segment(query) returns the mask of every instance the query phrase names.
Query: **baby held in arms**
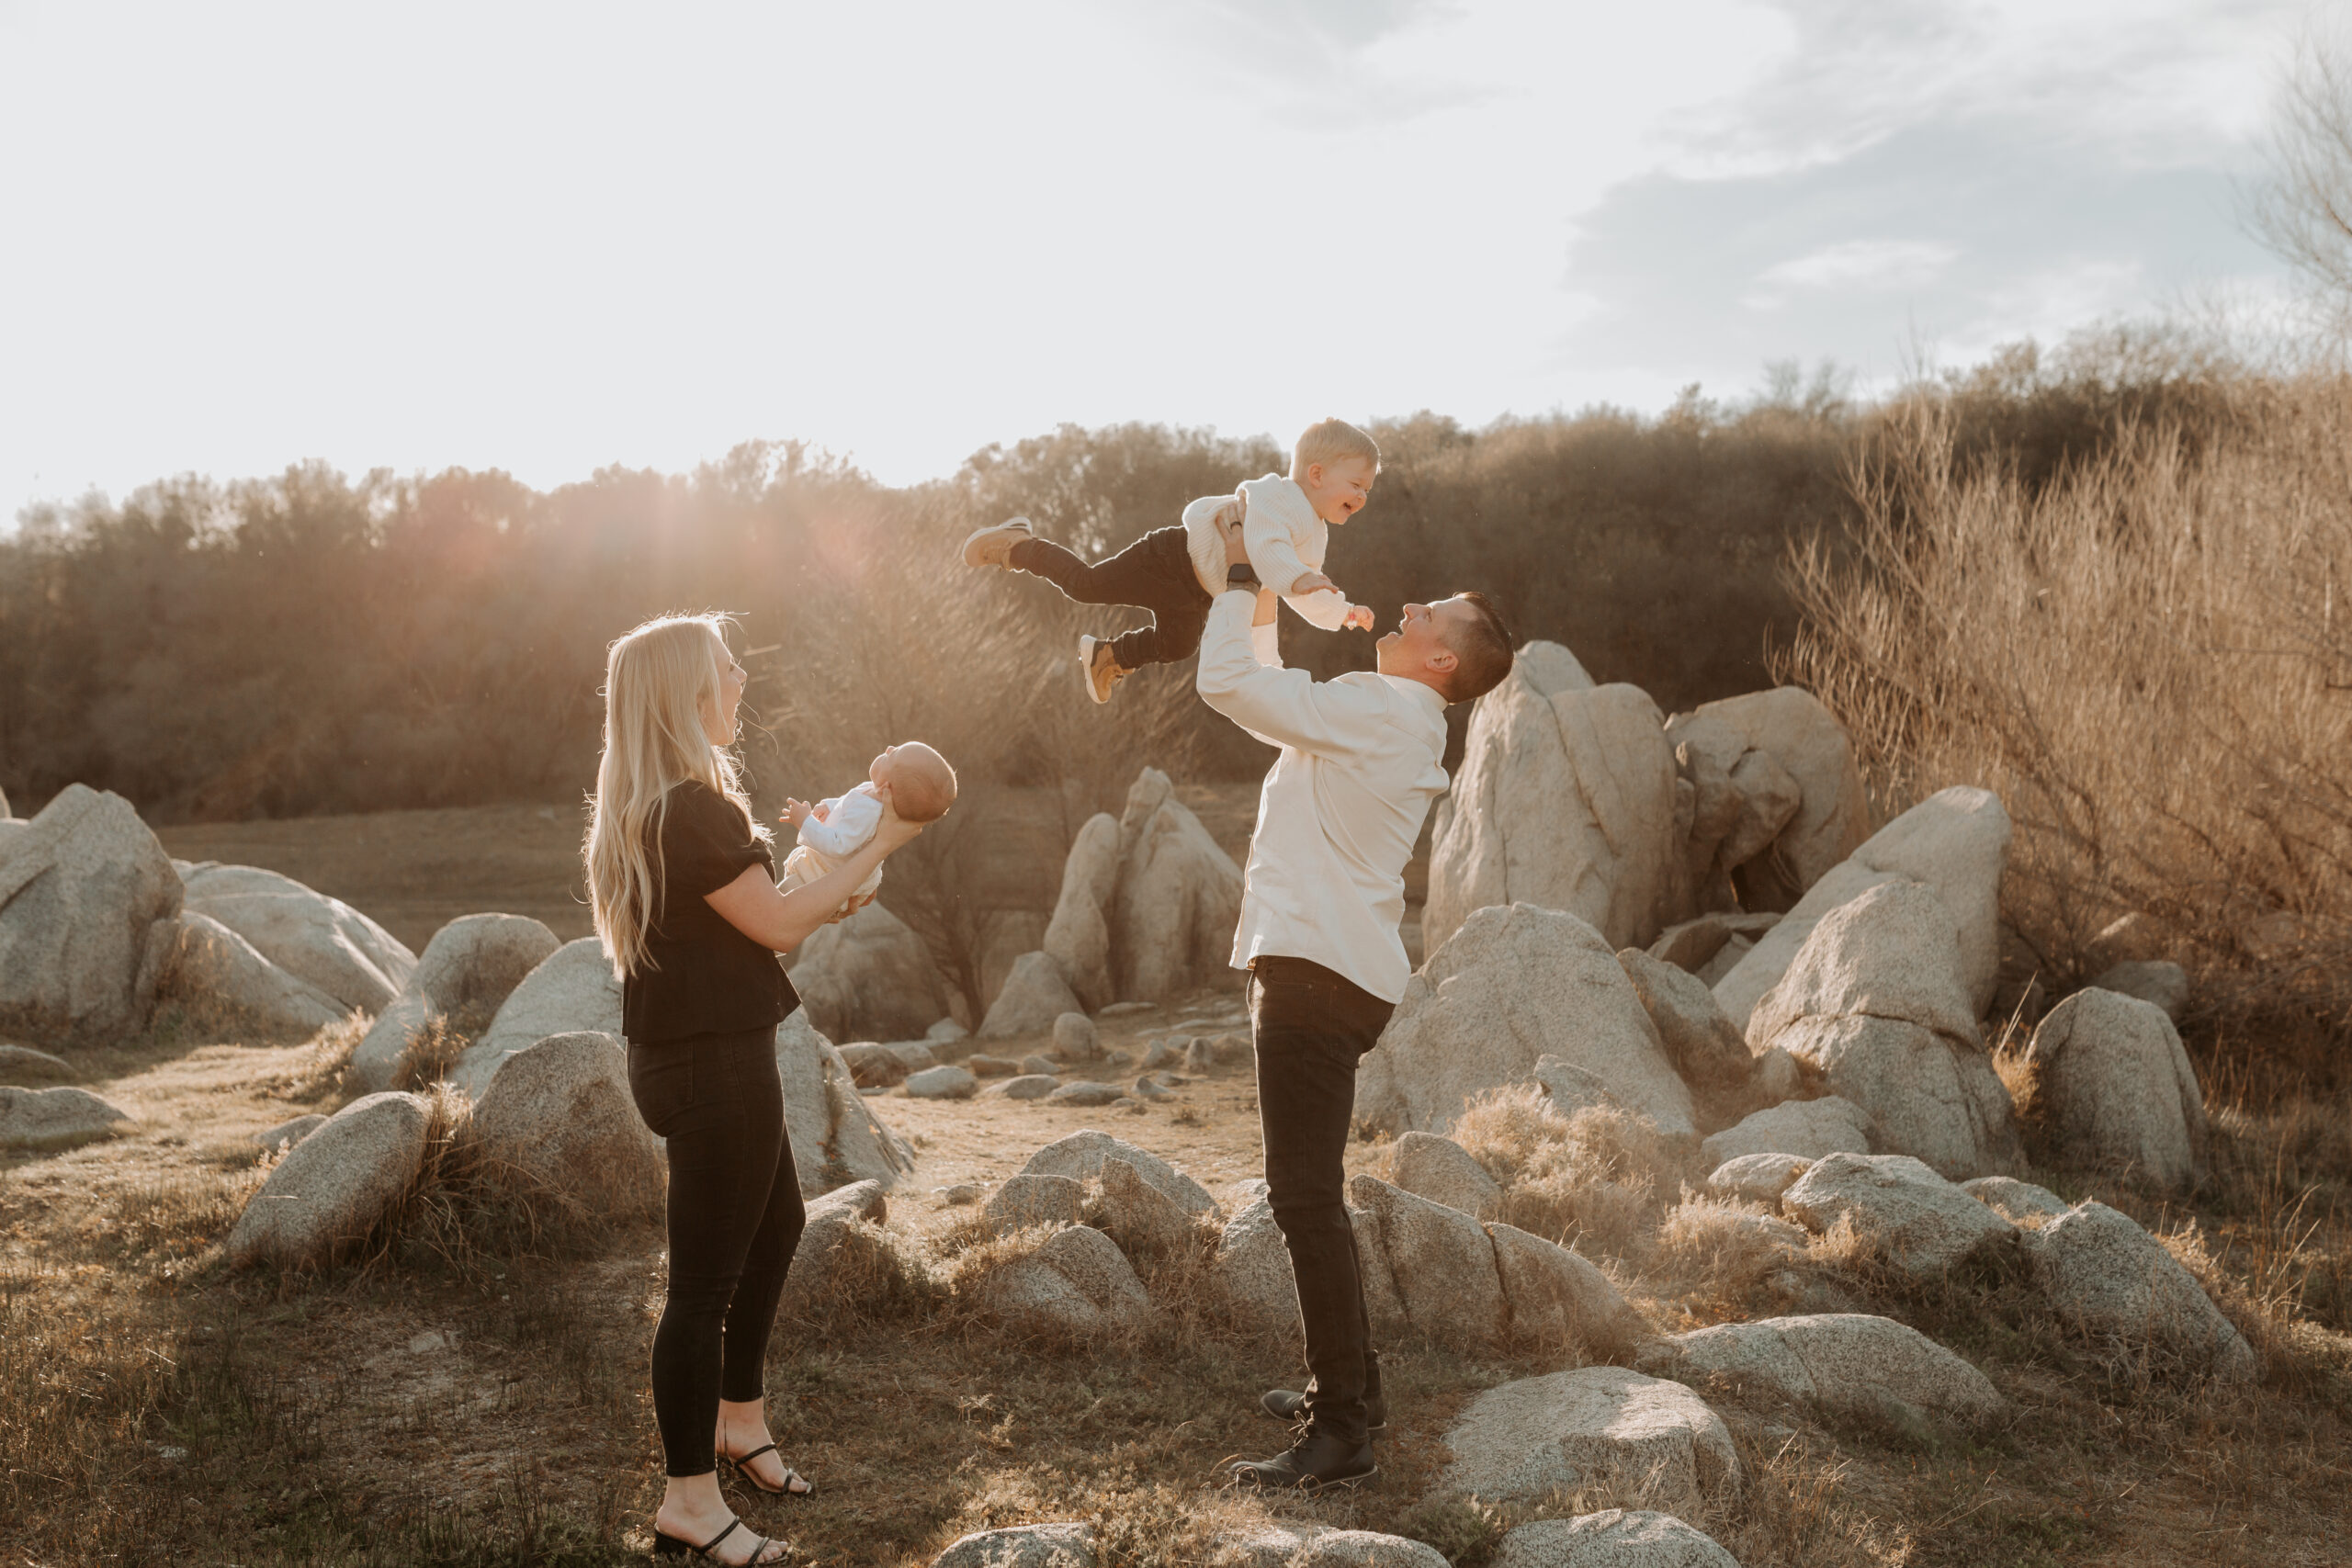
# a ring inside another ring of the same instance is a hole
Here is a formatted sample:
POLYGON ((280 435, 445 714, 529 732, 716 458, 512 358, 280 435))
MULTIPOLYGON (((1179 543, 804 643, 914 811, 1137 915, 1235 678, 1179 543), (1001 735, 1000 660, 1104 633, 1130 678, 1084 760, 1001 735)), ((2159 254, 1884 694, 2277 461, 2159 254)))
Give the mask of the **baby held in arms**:
MULTIPOLYGON (((924 824, 944 816, 956 798, 957 782, 954 770, 935 750, 919 741, 894 744, 871 761, 867 781, 839 796, 814 803, 787 800, 785 818, 797 830, 797 843, 785 861, 779 883, 787 891, 820 878, 867 842, 881 822, 886 795, 901 818, 924 824)), ((842 908, 873 897, 883 872, 877 867, 842 908)))

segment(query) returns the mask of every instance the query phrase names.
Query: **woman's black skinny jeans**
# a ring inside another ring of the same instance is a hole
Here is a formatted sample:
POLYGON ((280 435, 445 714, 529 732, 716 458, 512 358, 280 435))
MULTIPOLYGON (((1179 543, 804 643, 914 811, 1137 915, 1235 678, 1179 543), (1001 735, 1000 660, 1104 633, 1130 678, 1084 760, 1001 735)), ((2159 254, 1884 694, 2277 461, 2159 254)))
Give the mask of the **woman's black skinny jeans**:
POLYGON ((761 1400, 764 1353, 787 1272, 804 1226, 805 1210, 784 1116, 772 1025, 748 1032, 707 1034, 628 1049, 629 1078, 635 1102, 649 1129, 667 1140, 669 1277, 666 1303, 652 1342, 652 1394, 669 1477, 695 1477, 715 1471, 714 1436, 719 1403, 761 1400))

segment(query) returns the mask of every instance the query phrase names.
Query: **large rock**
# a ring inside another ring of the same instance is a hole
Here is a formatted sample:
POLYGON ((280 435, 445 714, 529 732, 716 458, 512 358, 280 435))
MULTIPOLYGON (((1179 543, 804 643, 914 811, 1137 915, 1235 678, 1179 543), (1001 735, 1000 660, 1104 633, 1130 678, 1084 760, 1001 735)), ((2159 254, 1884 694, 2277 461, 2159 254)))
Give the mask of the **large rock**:
POLYGON ((114 1135, 132 1121, 130 1114, 87 1089, 67 1086, 39 1089, 0 1087, 0 1147, 46 1152, 56 1151, 114 1135))
POLYGON ((1396 1141, 1392 1168, 1393 1182, 1401 1190, 1482 1219, 1492 1218, 1499 1208, 1503 1189, 1461 1145, 1436 1134, 1409 1131, 1396 1141))
POLYGON ((803 1193, 820 1194, 854 1182, 872 1181, 886 1191, 915 1166, 913 1148, 877 1117, 862 1096, 842 1054, 811 1023, 805 1009, 797 1009, 776 1028, 776 1060, 783 1090, 786 1124, 803 1193))
POLYGON ((1669 1062, 1653 1022, 1607 941, 1578 917, 1522 903, 1476 910, 1412 978, 1379 1043, 1360 1063, 1355 1114, 1369 1126, 1395 1133, 1449 1130, 1472 1095, 1509 1084, 1532 1082, 1537 1059, 1549 1055, 1593 1075, 1625 1109, 1649 1117, 1668 1134, 1694 1134, 1690 1093, 1669 1062))
POLYGON ((1022 1174, 1061 1175, 1081 1182, 1100 1176, 1105 1161, 1114 1158, 1125 1162, 1146 1181, 1190 1214, 1215 1213, 1218 1205, 1198 1182, 1148 1151, 1106 1134, 1085 1128, 1040 1149, 1023 1166, 1022 1174))
POLYGON ((1555 1350, 1569 1344, 1599 1355, 1618 1355, 1644 1337, 1645 1325, 1611 1280, 1595 1265, 1573 1250, 1505 1224, 1487 1224, 1510 1316, 1509 1337, 1521 1345, 1555 1350))
POLYGON ((1825 1314, 1722 1325, 1671 1336, 1665 1344, 1676 1377, 1688 1380, 1719 1378, 1734 1381, 1770 1397, 1812 1405, 1838 1416, 1881 1420, 1906 1429, 1932 1422, 1975 1429, 2004 1416, 2007 1404, 1980 1370, 1915 1329, 1884 1317, 1856 1314, 1825 1314))
POLYGON ((1941 898, 1955 922, 1962 987, 1975 1018, 1990 1003, 1996 981, 1999 957, 1998 896, 2012 825, 1998 798, 1987 790, 1954 785, 1938 793, 1891 821, 1815 884, 1714 987, 1717 998, 1731 1020, 1745 1030, 1758 1001, 1776 986, 1824 917, 1877 886, 1891 881, 1924 882, 1941 898))
POLYGON ((1781 1049, 1815 1069, 1835 1092, 1869 1113, 1882 1148, 1917 1156, 1953 1179, 2001 1172, 2018 1165, 2020 1155, 2009 1098, 1984 1051, 1961 966, 1955 926, 1944 900, 1923 883, 1896 879, 1873 886, 1821 919, 1781 980, 1754 1008, 1747 1038, 1755 1050, 1781 1049))
POLYGON ((75 784, 62 791, 0 851, 0 1031, 36 1044, 71 1046, 112 1041, 146 1027, 176 938, 184 889, 169 858, 127 800, 75 784))
POLYGON ((266 1262, 296 1269, 325 1265, 367 1236, 414 1183, 424 1165, 432 1116, 423 1097, 390 1090, 356 1100, 291 1148, 249 1201, 228 1237, 227 1255, 237 1265, 266 1262))
POLYGON ((1300 1330, 1299 1309, 1290 1256, 1269 1203, 1262 1197, 1249 1203, 1226 1223, 1210 1269, 1215 1291, 1236 1326, 1245 1333, 1271 1338, 1296 1338, 1300 1330))
POLYGON ((1695 976, 1641 949, 1627 948, 1616 956, 1657 1031, 1668 1057, 1688 1084, 1726 1089, 1745 1084, 1753 1070, 1753 1056, 1741 1033, 1723 1012, 1709 987, 1695 976))
POLYGON ((520 985, 563 945, 543 923, 526 917, 495 912, 459 917, 444 924, 431 939, 398 998, 385 1008, 353 1053, 348 1068, 350 1083, 367 1092, 389 1087, 413 1041, 438 1018, 458 1013, 495 1015, 520 985))
POLYGON ((638 1112, 628 1086, 626 1048, 620 1040, 604 1032, 553 1035, 507 1057, 481 1095, 468 1128, 468 1137, 525 1179, 554 1190, 593 1215, 640 1215, 659 1212, 666 1184, 662 1147, 638 1112))
POLYGON ((1106 1235, 1089 1226, 1076 1225, 1051 1232, 1029 1256, 1005 1261, 983 1275, 976 1295, 981 1309, 1017 1330, 1085 1336, 1146 1323, 1154 1315, 1148 1297, 1125 1256, 1106 1235))
POLYGON ((2154 1003, 2105 990, 2088 989, 2065 998, 2036 1027, 2026 1055, 2030 1101, 2020 1109, 2054 1136, 2071 1166, 2125 1168, 2158 1190, 2178 1192, 2196 1186, 2204 1177, 2208 1125, 2197 1076, 2170 1017, 2154 1003))
POLYGON ((1193 1215, 1148 1180, 1127 1160, 1108 1156, 1101 1166, 1102 1226, 1131 1258, 1165 1257, 1182 1251, 1198 1233, 1193 1215))
POLYGON ((1777 1208, 1784 1192, 1815 1163, 1813 1157, 1777 1153, 1752 1153, 1726 1158, 1713 1169, 1704 1182, 1708 1193, 1777 1208))
POLYGON ((2037 1280, 2057 1315, 2123 1356, 2136 1358, 2152 1349, 2226 1382, 2248 1382, 2258 1371, 2258 1358, 2190 1272, 2135 1221, 2104 1204, 2088 1201, 2029 1235, 2027 1250, 2037 1280))
POLYGON ((341 1010, 380 1011, 402 990, 416 966, 416 956, 368 916, 291 878, 262 868, 214 864, 198 867, 186 879, 185 908, 208 915, 243 937, 267 960, 334 999, 341 1010))
POLYGON ((1422 940, 1433 953, 1482 908, 1524 902, 1575 914, 1604 933, 1611 949, 1649 943, 1662 928, 1691 913, 1678 820, 1676 763, 1656 704, 1634 686, 1579 684, 1545 691, 1555 676, 1539 668, 1519 668, 1473 706, 1463 762, 1435 819, 1422 940))
POLYGON ((1515 1527, 1504 1534, 1493 1568, 1741 1568, 1727 1551, 1695 1527, 1668 1513, 1616 1508, 1559 1519, 1541 1519, 1515 1527))
POLYGON ((588 936, 565 944, 533 968, 507 997, 479 1040, 460 1055, 447 1076, 451 1085, 478 1098, 507 1056, 552 1035, 583 1032, 622 1036, 620 983, 597 938, 588 936))
POLYGON ((2041 1187, 2012 1178, 1997 1176, 1972 1179, 1961 1184, 1962 1190, 2015 1223, 2054 1218, 2069 1212, 2070 1206, 2064 1200, 2041 1187))
POLYGON ((844 919, 818 929, 793 954, 789 967, 794 987, 816 1027, 831 1038, 890 1041, 920 1036, 932 1023, 950 1011, 948 986, 924 942, 914 931, 877 901, 867 904, 844 919))
POLYGON ((982 1211, 982 1219, 992 1235, 1040 1226, 1063 1227, 1080 1223, 1085 1190, 1080 1182, 1063 1176, 1023 1174, 1009 1179, 989 1198, 982 1211))
POLYGON ((1664 1510, 1688 1518, 1736 1500, 1742 1480, 1730 1433, 1703 1400, 1684 1385, 1611 1366, 1594 1366, 1504 1383, 1476 1395, 1444 1438, 1453 1458, 1437 1481, 1442 1492, 1471 1495, 1488 1504, 1535 1500, 1555 1489, 1616 1479, 1645 1483, 1664 1510))
POLYGON ((786 1277, 778 1314, 800 1320, 822 1320, 833 1307, 862 1304, 861 1287, 873 1276, 874 1267, 898 1261, 881 1257, 893 1247, 890 1237, 877 1229, 888 1220, 888 1201, 880 1183, 865 1179, 808 1200, 804 1227, 786 1277))
POLYGON ((1698 785, 1691 847, 1693 886, 1703 889, 1730 879, 1746 908, 1785 909, 1863 842, 1868 828, 1868 801, 1849 739, 1843 726, 1817 698, 1797 687, 1783 687, 1711 702, 1666 724, 1666 735, 1685 772, 1698 785), (1711 784, 1732 797, 1729 803, 1709 794, 1711 784), (1712 830, 1702 837, 1696 825, 1704 822, 1712 830))
POLYGON ((1041 946, 1084 1008, 1095 1011, 1115 1000, 1112 964, 1110 917, 1121 859, 1119 820, 1107 813, 1097 813, 1081 827, 1067 857, 1056 905, 1041 946))
POLYGON ((1098 1559, 1091 1523, 1056 1523, 1021 1526, 977 1532, 960 1538, 933 1560, 931 1568, 1096 1568, 1098 1559))
POLYGON ((305 1039, 345 1016, 345 1010, 332 998, 269 961, 239 934, 202 912, 184 911, 178 918, 177 934, 159 991, 159 999, 184 1007, 201 1025, 254 1042, 305 1039))
POLYGON ((1810 1161, 1838 1152, 1870 1154, 1869 1116, 1849 1101, 1834 1096, 1809 1101, 1788 1101, 1754 1112, 1731 1128, 1705 1138, 1702 1145, 1702 1156, 1712 1167, 1747 1156, 1770 1155, 1800 1156, 1810 1161))
POLYGON ((1700 976, 1730 944, 1737 941, 1742 955, 1781 919, 1779 912, 1708 911, 1667 928, 1647 950, 1654 956, 1700 976))
POLYGON ((1507 1342, 1511 1329, 1510 1310, 1492 1241, 1478 1220, 1460 1211, 1408 1193, 1364 1173, 1351 1179, 1347 1191, 1351 1205, 1371 1214, 1382 1254, 1410 1325, 1434 1340, 1458 1348, 1488 1349, 1507 1342))
POLYGON ((1120 821, 1120 863, 1114 901, 1111 950, 1117 989, 1122 998, 1163 1001, 1189 994, 1227 975, 1243 894, 1243 873, 1191 810, 1175 798, 1170 780, 1157 769, 1145 768, 1132 785, 1120 821))
POLYGON ((975 1037, 985 1040, 1050 1032, 1057 1017, 1080 1010, 1079 1000, 1063 978, 1053 960, 1042 951, 1021 954, 988 1011, 975 1037))
POLYGON ((1818 1235, 1847 1220, 1868 1252, 1915 1280, 1935 1278, 1975 1254, 2017 1255, 2023 1235, 2006 1219, 1913 1157, 1900 1155, 1867 1156, 1838 1152, 1817 1161, 1781 1195, 1782 1210, 1818 1235))
POLYGON ((1218 1540, 1204 1568, 1446 1568, 1446 1558, 1427 1543, 1393 1535, 1306 1523, 1274 1521, 1218 1540))
POLYGON ((2159 1007, 2169 1018, 2177 1021, 2187 1004, 2191 987, 2186 970, 2178 963, 2164 960, 2127 960, 2102 970, 2091 982, 2092 987, 2139 998, 2159 1007))

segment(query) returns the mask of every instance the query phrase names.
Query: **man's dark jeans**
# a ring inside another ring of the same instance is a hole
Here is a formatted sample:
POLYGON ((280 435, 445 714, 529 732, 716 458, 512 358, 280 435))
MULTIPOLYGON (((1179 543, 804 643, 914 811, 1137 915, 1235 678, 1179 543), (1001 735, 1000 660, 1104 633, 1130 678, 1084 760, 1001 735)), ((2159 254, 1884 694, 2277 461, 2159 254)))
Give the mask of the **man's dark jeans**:
POLYGON ((1127 605, 1149 610, 1154 623, 1111 639, 1120 667, 1132 671, 1148 664, 1178 662, 1198 651, 1212 600, 1193 566, 1185 528, 1171 526, 1151 531, 1119 553, 1091 566, 1061 546, 1043 539, 1015 543, 1006 557, 1011 567, 1053 581, 1072 601, 1092 604, 1127 605))
POLYGON ((1321 965, 1296 957, 1261 956, 1251 964, 1250 998, 1269 1201, 1291 1256, 1310 1373, 1306 1404, 1314 1428, 1354 1446, 1366 1441, 1366 1398, 1379 1390, 1379 1368, 1371 1338, 1353 1229, 1345 1205, 1343 1159, 1351 1126, 1357 1064, 1384 1029, 1394 1008, 1321 965))

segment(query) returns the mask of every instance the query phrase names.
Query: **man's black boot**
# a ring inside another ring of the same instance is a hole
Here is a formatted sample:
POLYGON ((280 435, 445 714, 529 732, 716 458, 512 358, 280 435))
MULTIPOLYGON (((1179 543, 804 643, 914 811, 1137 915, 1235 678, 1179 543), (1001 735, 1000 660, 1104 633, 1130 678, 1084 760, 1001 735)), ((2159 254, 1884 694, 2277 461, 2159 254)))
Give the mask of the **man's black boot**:
POLYGON ((1370 1441, 1351 1445, 1309 1427, 1281 1455, 1268 1460, 1236 1463, 1229 1472, 1231 1482, 1238 1485, 1315 1493, 1331 1489, 1352 1488, 1372 1481, 1378 1473, 1370 1441))
MULTIPOLYGON (((1306 1395, 1302 1393, 1284 1390, 1272 1390, 1261 1397, 1261 1407, 1266 1414, 1283 1421, 1297 1421, 1306 1416, 1306 1395)), ((1374 1432, 1384 1431, 1388 1424, 1384 1396, 1376 1390, 1367 1393, 1365 1400, 1367 1431, 1374 1432)))

